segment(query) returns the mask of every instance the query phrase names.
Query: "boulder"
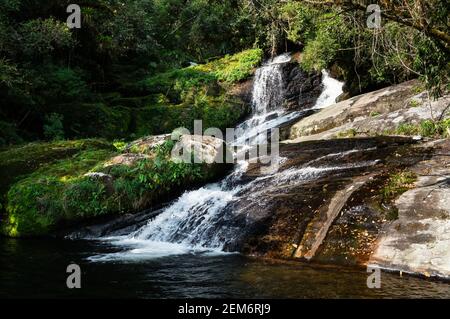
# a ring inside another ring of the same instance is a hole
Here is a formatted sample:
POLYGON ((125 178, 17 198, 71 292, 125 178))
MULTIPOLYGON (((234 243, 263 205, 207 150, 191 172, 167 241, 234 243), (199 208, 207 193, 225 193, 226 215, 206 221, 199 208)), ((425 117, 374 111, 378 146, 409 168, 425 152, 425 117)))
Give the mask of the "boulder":
POLYGON ((162 144, 167 140, 170 139, 171 134, 161 134, 163 135, 147 136, 143 137, 132 142, 128 144, 125 148, 125 152, 133 152, 146 153, 152 150, 153 148, 162 144))
POLYGON ((285 83, 286 83, 285 90, 286 109, 291 111, 306 109, 312 107, 322 92, 322 82, 321 84, 322 77, 321 73, 307 73, 302 70, 297 62, 291 62, 283 65, 282 70, 285 83))
POLYGON ((393 271, 418 274, 428 277, 438 277, 450 280, 450 162, 448 158, 450 151, 450 140, 444 140, 434 144, 438 151, 429 159, 419 163, 410 169, 418 176, 415 187, 402 194, 395 202, 398 212, 398 219, 386 225, 377 241, 375 250, 369 261, 371 266, 393 271))
POLYGON ((211 136, 189 135, 181 135, 174 147, 171 154, 181 160, 191 162, 192 160, 197 163, 201 163, 203 162, 210 165, 221 164, 225 163, 227 158, 227 153, 229 159, 231 154, 227 148, 225 142, 221 139, 211 136))
POLYGON ((150 157, 149 155, 137 153, 125 153, 114 157, 105 162, 103 166, 108 167, 118 165, 123 165, 131 167, 139 161, 150 157))
POLYGON ((430 100, 425 92, 416 93, 420 83, 416 80, 412 80, 404 83, 354 97, 350 99, 337 103, 301 120, 292 126, 290 133, 290 141, 295 142, 311 140, 335 138, 351 130, 357 134, 370 135, 382 134, 387 131, 394 130, 402 123, 418 124, 422 120, 439 117, 450 104, 450 95, 445 95, 437 100, 430 100))

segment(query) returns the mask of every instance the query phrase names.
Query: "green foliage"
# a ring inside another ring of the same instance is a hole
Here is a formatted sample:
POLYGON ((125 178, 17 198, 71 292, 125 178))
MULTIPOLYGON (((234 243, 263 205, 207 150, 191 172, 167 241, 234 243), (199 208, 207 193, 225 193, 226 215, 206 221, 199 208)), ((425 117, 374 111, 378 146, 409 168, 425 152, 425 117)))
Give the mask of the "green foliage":
POLYGON ((75 42, 72 38, 70 30, 64 22, 56 20, 53 18, 44 19, 38 18, 39 19, 30 20, 21 24, 18 31, 20 35, 18 41, 20 41, 23 54, 32 57, 43 57, 43 56, 51 53, 57 49, 72 48, 75 42))
POLYGON ((123 137, 127 136, 129 132, 129 128, 132 118, 132 111, 128 108, 118 106, 110 107, 102 103, 69 103, 57 106, 59 110, 64 116, 64 122, 66 129, 66 137, 91 137, 96 136, 111 139, 123 137))
POLYGON ((43 129, 48 114, 57 113, 64 116, 65 137, 102 136, 116 138, 136 134, 133 122, 133 110, 120 108, 143 108, 153 104, 193 102, 198 91, 219 89, 215 82, 219 79, 224 82, 239 81, 250 74, 255 62, 242 54, 242 62, 234 61, 231 55, 228 67, 217 74, 179 68, 191 61, 201 63, 216 57, 240 51, 253 45, 252 32, 245 19, 241 19, 241 5, 234 0, 219 1, 195 0, 191 1, 177 0, 146 1, 142 0, 121 1, 117 0, 98 1, 83 3, 82 29, 69 30, 65 23, 67 16, 65 10, 68 3, 54 0, 45 2, 34 0, 6 0, 0 2, 0 103, 3 107, 0 114, 5 121, 21 125, 19 133, 31 139, 45 138, 43 129), (144 78, 149 78, 149 74, 156 75, 146 88, 157 93, 148 97, 140 97, 135 84, 144 78), (94 123, 84 130, 86 116, 81 115, 88 105, 94 109, 88 113, 107 115, 105 122, 94 115, 94 123), (115 94, 114 99, 102 100, 111 93, 115 94), (167 99, 165 87, 171 88, 167 99), (69 108, 77 115, 72 115, 69 108))
POLYGON ((409 189, 412 188, 414 182, 416 181, 417 177, 413 172, 407 171, 402 171, 400 172, 392 173, 387 180, 384 186, 381 190, 381 194, 384 202, 390 202, 409 189))
MULTIPOLYGON (((132 52, 138 54, 152 55, 157 54, 157 50, 160 46, 156 37, 157 21, 152 17, 156 14, 154 10, 152 1, 141 1, 131 0, 121 6, 120 9, 116 7, 115 11, 110 20, 99 24, 100 32, 97 36, 97 40, 101 45, 101 50, 112 54, 115 56, 120 56, 132 52)), ((100 19, 105 18, 94 10, 92 10, 93 18, 100 19)))
POLYGON ((214 74, 219 81, 229 83, 235 83, 243 80, 249 77, 254 71, 255 67, 260 64, 263 56, 263 51, 260 49, 251 49, 232 55, 227 55, 223 58, 210 62, 206 64, 194 67, 194 68, 214 74))
POLYGON ((110 149, 97 149, 92 147, 78 152, 68 158, 57 160, 40 167, 32 173, 19 180, 8 190, 6 208, 8 221, 4 226, 4 231, 7 235, 15 237, 23 236, 46 235, 59 227, 106 214, 115 214, 143 209, 154 203, 158 202, 173 195, 180 190, 211 179, 218 173, 204 164, 191 164, 171 161, 169 157, 174 144, 173 140, 169 140, 154 148, 150 157, 139 161, 130 166, 121 165, 105 166, 104 162, 116 153, 110 149), (84 176, 94 168, 110 177, 106 179, 84 176))
POLYGON ((209 178, 210 173, 203 164, 192 164, 180 162, 175 162, 169 159, 170 152, 174 144, 170 139, 153 150, 154 155, 152 158, 141 160, 135 165, 131 167, 120 165, 108 169, 108 173, 112 175, 114 180, 114 187, 117 193, 118 199, 124 199, 131 200, 130 202, 124 201, 120 202, 119 206, 124 207, 132 205, 135 210, 139 206, 139 202, 134 202, 138 199, 142 201, 142 197, 146 197, 146 201, 151 201, 179 187, 188 185, 209 178))
POLYGON ((78 69, 63 68, 53 65, 47 65, 39 69, 32 75, 34 78, 33 90, 37 90, 37 101, 44 105, 53 105, 65 103, 70 103, 87 100, 92 95, 86 83, 83 78, 82 72, 78 69))
POLYGON ((14 125, 3 121, 0 121, 0 149, 9 145, 14 144, 18 144, 24 141, 23 140, 19 135, 14 125))
POLYGON ((235 83, 247 78, 252 74, 256 66, 261 63, 263 53, 261 49, 251 49, 232 55, 227 55, 220 59, 214 60, 208 63, 189 67, 181 69, 176 69, 150 77, 141 82, 141 90, 151 93, 163 93, 170 96, 171 92, 175 92, 180 100, 184 100, 190 91, 197 88, 205 88, 205 86, 214 86, 217 81, 229 83, 235 83))
POLYGON ((402 194, 410 189, 414 188, 414 183, 416 182, 417 178, 416 174, 410 171, 406 170, 396 170, 391 172, 385 177, 383 181, 378 182, 380 186, 376 194, 372 197, 375 201, 376 206, 384 215, 387 220, 392 221, 397 220, 399 216, 398 208, 394 204, 395 200, 402 194))
POLYGON ((417 100, 411 100, 409 103, 410 107, 418 107, 420 104, 421 103, 417 100))
POLYGON ((419 130, 419 127, 420 126, 409 123, 401 123, 396 129, 396 133, 402 135, 414 135, 418 134, 419 130))
POLYGON ((424 137, 450 137, 450 119, 445 119, 441 121, 426 120, 422 120, 419 124, 406 123, 402 123, 396 128, 395 133, 397 134, 411 136, 416 135, 420 135, 424 137))
POLYGON ((340 50, 349 46, 350 42, 350 38, 353 32, 349 26, 345 22, 342 17, 334 12, 322 14, 316 18, 314 37, 306 42, 306 44, 301 64, 304 69, 309 71, 314 70, 318 71, 329 66, 336 58, 340 50))
POLYGON ((194 90, 198 90, 209 84, 214 83, 215 77, 213 74, 190 67, 188 68, 180 69, 176 69, 147 78, 140 83, 141 89, 149 93, 157 94, 162 93, 172 101, 180 101, 187 97, 188 93, 194 90))
MULTIPOLYGON (((443 88, 448 81, 449 71, 449 51, 443 47, 442 43, 430 37, 430 32, 423 32, 400 23, 384 19, 381 28, 373 30, 367 28, 365 22, 367 17, 363 11, 349 10, 344 4, 337 4, 333 7, 329 6, 312 5, 298 1, 285 1, 281 8, 281 13, 277 18, 282 25, 286 38, 304 47, 301 64, 305 70, 318 70, 337 64, 341 68, 349 90, 351 94, 357 94, 384 86, 405 81, 418 76, 422 79, 429 91, 436 97, 443 93, 443 88)), ((426 12, 431 24, 441 25, 444 31, 447 23, 448 10, 443 1, 437 1, 432 5, 433 9, 426 12)), ((275 10, 267 9, 274 14, 275 10)))
POLYGON ((143 94, 153 96, 153 103, 149 104, 142 108, 136 109, 136 132, 137 136, 153 134, 167 133, 178 127, 185 127, 192 130, 194 120, 203 119, 203 128, 216 127, 223 129, 234 126, 237 121, 246 113, 246 109, 237 101, 226 95, 224 87, 244 79, 251 75, 257 65, 262 61, 262 49, 252 49, 203 64, 180 69, 175 69, 147 78, 139 83, 139 90, 143 94))
POLYGON ((117 151, 121 152, 124 151, 127 145, 127 143, 121 140, 116 140, 118 141, 114 141, 113 144, 117 151))
POLYGON ((143 108, 137 109, 135 113, 136 136, 154 135, 172 132, 175 128, 182 127, 192 130, 193 128, 194 120, 202 119, 203 129, 214 127, 224 129, 234 126, 242 116, 246 115, 246 108, 240 103, 224 96, 214 97, 210 97, 203 94, 196 94, 192 103, 184 103, 173 105, 169 104, 165 105, 153 105, 143 108))
POLYGON ((60 140, 64 139, 63 118, 63 116, 59 114, 55 113, 51 113, 51 114, 46 116, 46 120, 43 128, 44 130, 44 135, 47 139, 52 140, 60 140))
POLYGON ((417 42, 417 55, 414 61, 414 67, 421 73, 421 78, 425 84, 427 90, 429 90, 434 98, 439 97, 443 92, 443 87, 448 83, 450 72, 449 54, 444 51, 437 46, 436 42, 426 37, 420 37, 417 42))
POLYGON ((65 205, 64 210, 65 208, 66 214, 72 214, 72 212, 76 212, 76 218, 83 219, 102 215, 108 212, 108 205, 106 187, 102 182, 86 178, 82 178, 75 182, 71 183, 64 189, 63 194, 65 205))
POLYGON ((0 84, 6 85, 7 87, 11 87, 15 85, 21 84, 23 81, 22 77, 21 77, 17 68, 17 65, 11 64, 12 63, 4 58, 0 58, 0 84))
POLYGON ((287 39, 293 42, 298 42, 305 43, 311 39, 313 39, 316 31, 316 20, 318 15, 319 17, 320 12, 312 7, 306 6, 300 2, 294 1, 287 1, 281 9, 281 18, 285 21, 287 21, 288 30, 286 32, 287 39))
POLYGON ((337 137, 340 138, 349 138, 357 136, 358 134, 357 130, 353 129, 349 129, 346 131, 342 131, 337 134, 337 137))

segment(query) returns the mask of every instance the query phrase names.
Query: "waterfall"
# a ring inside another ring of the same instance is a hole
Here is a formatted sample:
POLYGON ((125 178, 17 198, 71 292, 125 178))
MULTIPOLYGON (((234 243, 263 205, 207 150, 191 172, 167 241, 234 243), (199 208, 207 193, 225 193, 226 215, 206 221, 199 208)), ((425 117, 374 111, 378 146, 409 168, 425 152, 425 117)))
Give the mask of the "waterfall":
MULTIPOLYGON (((246 170, 249 162, 241 161, 236 165, 232 173, 219 182, 207 185, 198 189, 186 192, 154 219, 141 228, 127 236, 104 238, 110 242, 130 249, 123 252, 89 257, 93 261, 100 261, 120 259, 151 258, 167 255, 191 252, 221 252, 227 243, 232 242, 234 237, 239 233, 239 229, 233 221, 233 211, 228 207, 235 201, 239 201, 242 193, 255 190, 250 197, 256 196, 261 181, 268 181, 274 185, 286 183, 300 183, 305 180, 309 180, 327 171, 339 169, 334 167, 321 168, 309 167, 292 170, 288 170, 257 178, 250 182, 244 183, 240 182, 242 175, 246 170)), ((237 127, 244 133, 236 139, 235 144, 240 145, 262 131, 275 127, 299 117, 301 112, 286 112, 283 107, 284 87, 282 69, 283 64, 289 62, 291 58, 289 54, 283 54, 264 64, 256 71, 253 92, 252 105, 253 109, 252 116, 237 127)), ((325 71, 323 79, 324 91, 314 108, 323 107, 339 94, 337 86, 325 71)))
POLYGON ((283 54, 275 58, 258 69, 255 74, 252 96, 252 105, 254 114, 261 115, 265 115, 269 112, 267 111, 281 108, 283 103, 284 91, 284 83, 282 69, 282 64, 289 62, 291 58, 289 54, 283 54))
POLYGON ((343 93, 343 87, 344 83, 332 78, 326 70, 322 70, 322 83, 324 88, 321 94, 318 98, 313 109, 321 109, 329 106, 335 103, 337 98, 343 93))

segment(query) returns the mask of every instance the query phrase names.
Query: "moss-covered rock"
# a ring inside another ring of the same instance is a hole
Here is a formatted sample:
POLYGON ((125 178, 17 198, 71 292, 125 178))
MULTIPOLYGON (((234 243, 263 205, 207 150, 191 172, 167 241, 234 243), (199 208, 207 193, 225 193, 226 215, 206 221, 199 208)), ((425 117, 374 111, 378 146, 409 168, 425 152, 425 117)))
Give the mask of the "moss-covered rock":
POLYGON ((0 153, 0 179, 3 183, 0 183, 0 195, 5 194, 13 182, 22 176, 30 173, 42 167, 50 164, 56 161, 69 158, 82 151, 94 149, 114 150, 113 144, 100 139, 84 139, 86 140, 62 141, 57 141, 49 143, 43 142, 36 142, 10 148, 0 153))
MULTIPOLYGON (((28 175, 22 173, 21 177, 15 179, 8 189, 5 204, 6 214, 2 224, 2 234, 13 237, 40 236, 49 235, 63 228, 72 226, 101 216, 116 215, 127 212, 136 212, 164 202, 187 188, 212 180, 225 171, 227 165, 214 165, 203 163, 195 164, 172 161, 170 155, 175 142, 167 140, 143 151, 137 148, 132 150, 138 153, 128 153, 120 154, 111 144, 91 141, 74 141, 54 143, 43 143, 25 146, 29 150, 35 148, 36 154, 42 157, 43 165, 35 165, 28 168, 28 175), (118 161, 119 157, 126 158, 130 154, 136 157, 131 161, 118 161)), ((15 156, 24 155, 24 149, 8 151, 15 156)))
MULTIPOLYGON (((263 53, 260 49, 252 49, 201 65, 197 65, 181 69, 176 69, 149 77, 136 84, 134 91, 139 92, 147 104, 143 107, 136 107, 133 111, 134 116, 133 121, 134 126, 133 131, 137 136, 167 133, 178 127, 192 128, 194 120, 203 120, 203 128, 214 127, 224 129, 228 127, 234 127, 239 120, 249 112, 245 102, 239 97, 233 94, 233 88, 236 84, 252 75, 256 67, 261 61, 263 53)), ((129 98, 125 101, 118 99, 127 105, 139 106, 143 99, 129 98)))
POLYGON ((193 88, 208 87, 217 89, 217 81, 222 86, 231 85, 246 79, 252 75, 256 67, 261 63, 263 56, 263 51, 260 49, 251 49, 232 55, 228 55, 220 59, 214 60, 206 64, 196 65, 181 69, 176 69, 147 78, 136 85, 142 92, 146 92, 151 94, 162 93, 168 96, 172 95, 178 98, 183 99, 184 94, 193 88))
POLYGON ((7 219, 4 226, 4 232, 10 236, 44 235, 57 224, 90 214, 95 215, 100 213, 105 209, 101 204, 104 188, 100 183, 83 180, 82 176, 98 163, 110 157, 113 151, 102 149, 90 149, 81 151, 70 157, 62 160, 58 160, 51 164, 45 165, 13 185, 7 193, 7 219), (79 194, 85 195, 84 201, 80 201, 79 194), (73 191, 75 187, 79 188, 78 192, 73 191))

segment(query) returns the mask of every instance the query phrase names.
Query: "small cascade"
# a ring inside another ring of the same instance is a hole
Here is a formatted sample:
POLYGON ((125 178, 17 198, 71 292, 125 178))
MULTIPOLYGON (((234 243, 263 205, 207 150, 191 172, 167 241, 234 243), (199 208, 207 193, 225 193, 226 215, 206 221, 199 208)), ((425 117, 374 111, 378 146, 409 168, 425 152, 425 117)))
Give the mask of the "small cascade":
MULTIPOLYGON (((274 59, 265 64, 256 71, 252 95, 252 104, 254 115, 268 115, 269 112, 277 109, 282 108, 284 93, 284 83, 282 69, 282 64, 289 62, 291 58, 289 54, 284 54, 274 58, 274 59)), ((254 120, 260 120, 257 116, 254 120)))
POLYGON ((326 70, 322 70, 322 83, 324 88, 320 96, 319 96, 313 109, 321 109, 329 106, 335 103, 337 98, 343 93, 343 87, 344 83, 332 78, 326 70))
POLYGON ((247 143, 254 143, 252 144, 262 143, 263 141, 252 139, 257 135, 279 125, 287 120, 281 116, 287 112, 283 109, 284 99, 284 82, 282 68, 283 64, 290 62, 291 58, 290 54, 286 53, 276 57, 266 63, 256 70, 252 94, 252 115, 249 119, 238 125, 237 129, 239 132, 235 145, 243 146, 247 143))

